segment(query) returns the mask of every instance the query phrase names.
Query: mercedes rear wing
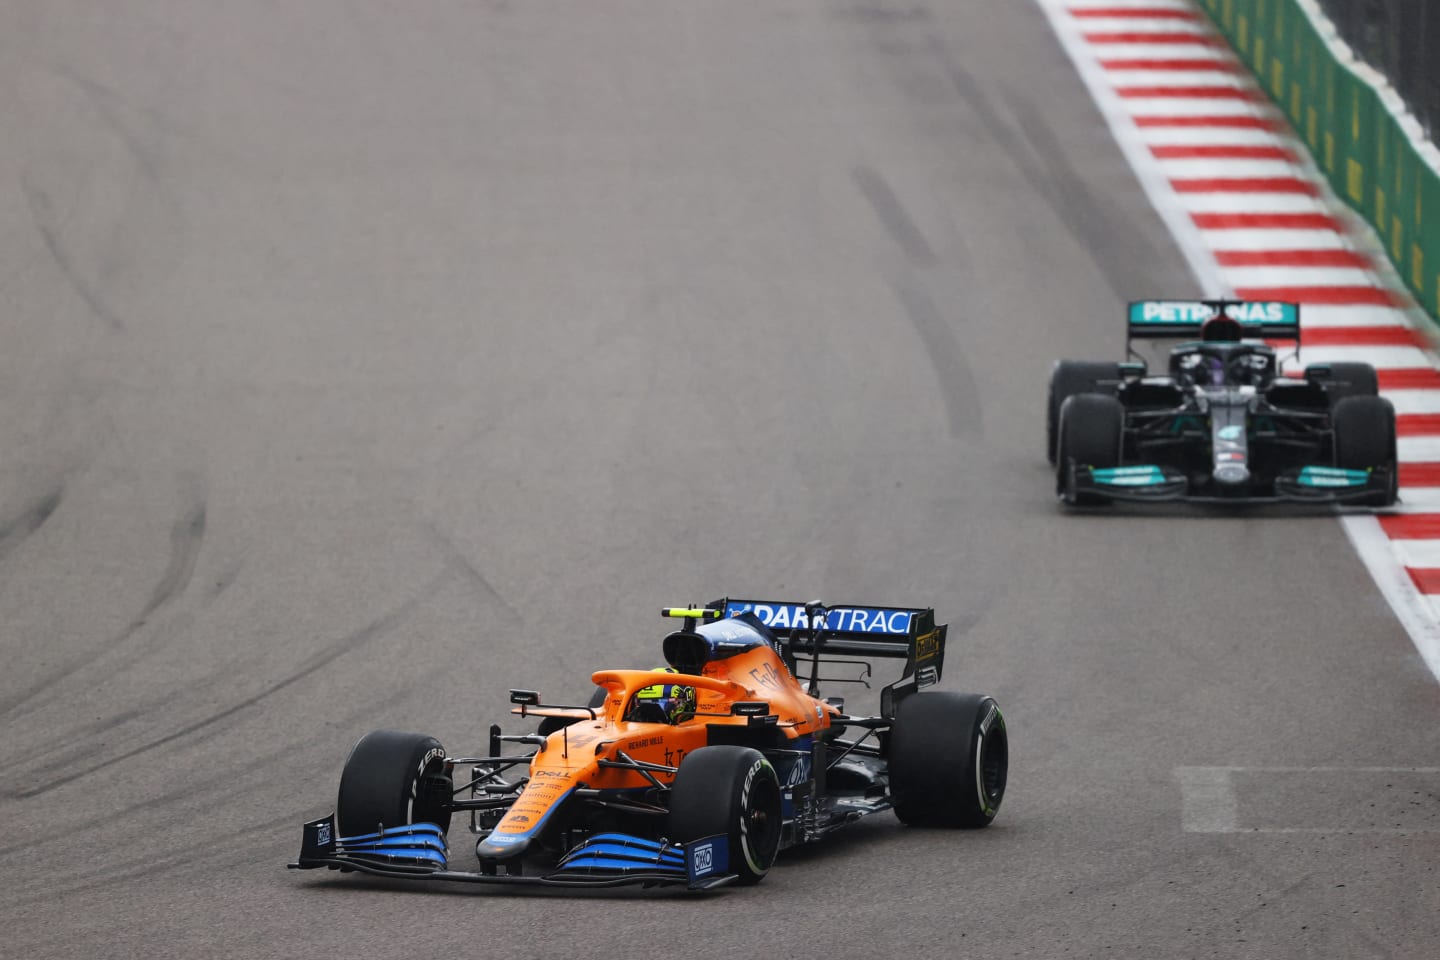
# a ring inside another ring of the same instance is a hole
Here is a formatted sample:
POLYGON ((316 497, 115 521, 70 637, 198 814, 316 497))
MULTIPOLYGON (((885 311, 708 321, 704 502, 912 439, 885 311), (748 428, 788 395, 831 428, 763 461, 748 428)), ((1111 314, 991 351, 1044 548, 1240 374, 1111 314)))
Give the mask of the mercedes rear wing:
POLYGON ((1243 339, 1293 340, 1298 351, 1300 340, 1299 304, 1275 301, 1256 301, 1211 299, 1190 301, 1174 300, 1155 300, 1135 301, 1128 304, 1126 356, 1134 355, 1131 345, 1131 339, 1200 339, 1206 321, 1223 315, 1239 323, 1243 339))

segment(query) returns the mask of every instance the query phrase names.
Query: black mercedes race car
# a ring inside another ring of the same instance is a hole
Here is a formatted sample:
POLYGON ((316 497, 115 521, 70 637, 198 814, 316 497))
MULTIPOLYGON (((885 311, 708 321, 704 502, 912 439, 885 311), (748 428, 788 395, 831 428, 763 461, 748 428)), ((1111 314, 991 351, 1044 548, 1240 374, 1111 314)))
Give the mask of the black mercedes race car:
POLYGON ((1145 301, 1129 304, 1125 363, 1057 362, 1050 379, 1047 415, 1047 455, 1056 468, 1057 494, 1067 505, 1098 504, 1116 500, 1146 501, 1179 500, 1225 503, 1292 501, 1387 506, 1396 502, 1398 481, 1395 415, 1391 402, 1379 396, 1376 371, 1366 363, 1332 363, 1307 366, 1300 378, 1281 376, 1273 341, 1293 342, 1297 361, 1300 342, 1299 307, 1285 302, 1207 301, 1145 301), (1170 351, 1167 373, 1150 377, 1145 361, 1131 347, 1133 338, 1184 340, 1170 351))
POLYGON ((431 736, 382 730, 359 739, 343 768, 335 814, 304 824, 301 856, 291 867, 339 869, 399 878, 569 887, 672 884, 700 890, 731 882, 758 883, 782 848, 815 842, 860 818, 891 809, 906 824, 974 829, 991 823, 1005 794, 1009 742, 1003 716, 992 697, 924 689, 940 680, 947 631, 928 608, 846 606, 724 599, 702 608, 667 609, 688 624, 662 641, 665 668, 600 671, 589 676, 596 690, 587 706, 544 705, 535 691, 511 690, 518 720, 537 719, 540 727, 509 735, 492 725, 486 754, 453 757, 431 736), (878 716, 849 715, 841 698, 820 696, 820 682, 869 684, 872 658, 904 660, 901 679, 881 689, 878 716), (476 846, 470 870, 454 868, 448 836, 453 814, 467 814, 476 846))

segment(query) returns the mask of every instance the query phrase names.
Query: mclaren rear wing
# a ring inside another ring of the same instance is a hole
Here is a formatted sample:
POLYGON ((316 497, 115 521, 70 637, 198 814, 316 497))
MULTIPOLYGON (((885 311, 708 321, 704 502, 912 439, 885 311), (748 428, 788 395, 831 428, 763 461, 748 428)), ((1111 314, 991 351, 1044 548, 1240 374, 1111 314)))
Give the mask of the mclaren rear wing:
POLYGON ((933 608, 892 607, 725 598, 706 605, 704 619, 723 619, 750 613, 780 638, 782 652, 794 668, 800 658, 810 658, 812 684, 818 679, 815 675, 819 663, 846 657, 900 659, 905 661, 900 680, 881 689, 882 714, 893 715, 894 702, 908 693, 937 682, 942 676, 947 625, 936 623, 933 608))

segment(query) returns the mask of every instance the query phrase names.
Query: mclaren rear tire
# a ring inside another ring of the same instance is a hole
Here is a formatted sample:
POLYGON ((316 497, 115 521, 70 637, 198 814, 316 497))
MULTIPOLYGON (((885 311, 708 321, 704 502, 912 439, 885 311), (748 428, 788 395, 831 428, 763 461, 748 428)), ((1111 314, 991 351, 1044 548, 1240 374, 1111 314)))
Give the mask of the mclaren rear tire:
POLYGON ((720 745, 700 748, 683 757, 671 790, 668 828, 670 840, 686 843, 716 835, 724 835, 727 840, 730 872, 737 874, 739 884, 750 885, 760 882, 773 864, 780 845, 782 822, 781 791, 775 770, 759 751, 747 747, 720 745))
POLYGON ((1061 360, 1054 365, 1049 384, 1047 399, 1046 457, 1049 463, 1056 464, 1060 409, 1070 396, 1086 393, 1098 393, 1111 396, 1115 395, 1115 387, 1108 384, 1102 386, 1101 381, 1119 381, 1121 377, 1119 364, 1108 362, 1089 362, 1061 360))
POLYGON ((451 818, 452 779, 446 769, 446 753, 439 741, 430 736, 389 730, 378 730, 364 736, 354 746, 343 768, 336 806, 337 827, 341 836, 359 836, 374 833, 380 828, 389 828, 419 823, 432 823, 447 831, 451 818))
POLYGON ((940 691, 914 693, 900 701, 888 741, 889 774, 895 814, 904 824, 920 827, 976 828, 989 825, 998 813, 1004 795, 1008 774, 1008 736, 1004 718, 995 700, 987 696, 940 691))
POLYGON ((1090 505, 1107 503, 1107 499, 1077 492, 1072 481, 1072 466, 1079 465, 1110 469, 1120 465, 1123 445, 1124 407, 1117 398, 1099 394, 1078 394, 1068 398, 1061 407, 1057 453, 1057 495, 1070 505, 1090 505))
POLYGON ((1389 471, 1390 482, 1388 489, 1363 503, 1373 506, 1392 506, 1398 498, 1398 466, 1395 412, 1390 400, 1375 396, 1352 396, 1341 399, 1332 411, 1336 467, 1357 470, 1385 469, 1389 471))

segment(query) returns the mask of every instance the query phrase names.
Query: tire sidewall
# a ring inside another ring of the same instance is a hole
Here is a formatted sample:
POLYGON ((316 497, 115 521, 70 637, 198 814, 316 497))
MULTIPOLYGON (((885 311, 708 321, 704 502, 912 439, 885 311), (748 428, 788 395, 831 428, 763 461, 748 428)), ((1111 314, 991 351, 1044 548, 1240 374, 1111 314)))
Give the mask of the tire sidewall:
POLYGON ((1081 463, 1101 468, 1119 466, 1123 458, 1125 412, 1123 405, 1116 397, 1100 394, 1076 394, 1066 399, 1061 406, 1056 458, 1057 495, 1069 505, 1105 502, 1103 498, 1078 496, 1074 488, 1074 466, 1081 463))
POLYGON ((1396 439, 1396 421, 1393 405, 1387 398, 1368 396, 1348 396, 1338 401, 1332 412, 1332 427, 1334 434, 1334 463, 1339 468, 1365 470, 1384 467, 1390 471, 1389 487, 1368 501, 1371 506, 1389 506, 1395 502, 1398 492, 1398 463, 1396 439))
POLYGON ((1328 365, 1333 379, 1328 386, 1324 387, 1332 409, 1343 399, 1354 396, 1378 396, 1378 377, 1373 365, 1359 362, 1336 362, 1328 365))
POLYGON ((972 743, 969 765, 975 777, 976 805, 981 815, 987 823, 997 815, 1003 798, 1005 784, 1008 777, 1008 735, 1003 714, 994 700, 987 697, 972 743), (993 749, 997 737, 1004 737, 1007 760, 1007 767, 1000 777, 999 790, 992 792, 987 784, 984 763, 987 748, 993 749))
POLYGON ((756 848, 760 837, 752 836, 748 819, 742 814, 749 809, 752 796, 757 790, 762 788, 766 773, 778 785, 778 779, 769 762, 761 755, 751 763, 739 785, 738 808, 742 815, 739 821, 736 841, 747 870, 752 875, 763 876, 774 860, 774 850, 768 851, 756 848))
POLYGON ((1008 734, 1003 714, 995 700, 987 696, 938 691, 913 694, 901 701, 888 743, 892 798, 898 818, 915 826, 978 827, 988 825, 1000 811, 1008 775, 1008 734), (999 767, 992 789, 986 784, 986 760, 999 767))
POLYGON ((758 883, 773 864, 779 848, 781 807, 778 776, 769 761, 758 750, 736 746, 705 747, 688 754, 681 763, 670 797, 670 839, 688 843, 708 836, 725 835, 729 850, 730 869, 742 884, 758 883), (762 836, 751 829, 752 812, 761 810, 769 827, 762 836))
POLYGON ((422 805, 420 786, 426 777, 442 770, 447 755, 443 746, 434 737, 391 730, 380 730, 364 735, 353 747, 343 769, 336 805, 337 824, 342 837, 370 834, 381 824, 388 828, 427 821, 448 830, 452 812, 422 805))
POLYGON ((1097 382, 1103 379, 1120 379, 1120 365, 1115 363, 1061 360, 1054 363, 1047 391, 1047 412, 1046 426, 1047 460, 1052 464, 1056 463, 1058 454, 1060 409, 1069 396, 1085 393, 1098 393, 1114 396, 1114 390, 1100 387, 1097 382))

